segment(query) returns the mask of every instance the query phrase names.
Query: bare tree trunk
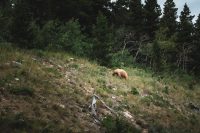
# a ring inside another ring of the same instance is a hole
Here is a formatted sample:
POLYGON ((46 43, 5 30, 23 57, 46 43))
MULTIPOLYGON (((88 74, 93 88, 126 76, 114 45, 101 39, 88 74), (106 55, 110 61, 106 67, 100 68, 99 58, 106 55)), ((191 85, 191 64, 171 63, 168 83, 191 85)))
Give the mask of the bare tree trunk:
POLYGON ((122 56, 123 54, 127 44, 126 42, 126 38, 125 37, 124 44, 122 51, 122 56))
POLYGON ((140 41, 138 49, 134 57, 134 62, 135 62, 140 51, 140 47, 141 43, 140 41))
POLYGON ((137 59, 137 58, 141 51, 141 47, 144 42, 147 41, 148 41, 149 38, 145 35, 141 36, 138 40, 135 36, 135 34, 130 33, 128 34, 127 34, 123 42, 122 55, 122 57, 126 48, 127 44, 132 43, 133 45, 133 47, 130 47, 128 50, 132 52, 133 50, 136 51, 135 54, 134 59, 133 57, 134 63, 137 59))

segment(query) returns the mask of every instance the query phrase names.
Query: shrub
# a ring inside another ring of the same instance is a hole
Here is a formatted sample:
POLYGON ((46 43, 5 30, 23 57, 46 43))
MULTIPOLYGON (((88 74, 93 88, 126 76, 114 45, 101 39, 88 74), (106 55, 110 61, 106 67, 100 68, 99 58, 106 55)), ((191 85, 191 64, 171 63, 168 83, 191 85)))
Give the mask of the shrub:
POLYGON ((100 12, 99 13, 96 19, 96 25, 93 26, 92 37, 93 37, 92 42, 93 40, 93 44, 92 48, 93 52, 92 57, 98 61, 101 65, 105 65, 108 66, 110 60, 110 56, 109 55, 111 52, 111 47, 113 46, 113 42, 114 38, 113 39, 112 29, 109 27, 107 18, 100 12))
POLYGON ((169 94, 169 87, 167 86, 166 85, 162 91, 163 92, 167 94, 169 94))
POLYGON ((79 64, 76 64, 74 63, 69 65, 70 68, 79 69, 80 68, 79 64))
POLYGON ((11 22, 11 18, 0 9, 0 42, 6 42, 10 40, 10 30, 11 22))
POLYGON ((17 87, 15 88, 11 88, 9 89, 10 93, 17 95, 31 96, 35 95, 34 94, 34 90, 32 88, 26 87, 17 87))
POLYGON ((37 40, 39 41, 40 45, 44 45, 48 46, 48 49, 63 49, 76 55, 79 55, 84 56, 88 55, 92 46, 91 45, 91 44, 86 41, 86 38, 83 33, 82 33, 80 24, 79 24, 78 20, 71 19, 71 20, 64 24, 63 24, 58 21, 50 21, 45 24, 41 30, 39 36, 38 34, 37 40))
POLYGON ((122 55, 122 51, 116 52, 118 53, 111 54, 111 61, 110 62, 112 63, 110 63, 112 67, 116 67, 131 66, 133 63, 133 58, 127 50, 123 51, 123 53, 122 55))
POLYGON ((162 63, 161 60, 161 50, 159 45, 157 41, 155 41, 154 43, 153 41, 152 48, 152 54, 153 68, 156 72, 161 70, 162 63))
POLYGON ((39 33, 36 37, 36 43, 37 43, 43 48, 49 47, 50 48, 59 49, 60 46, 59 45, 57 39, 58 41, 59 33, 59 28, 58 30, 59 22, 57 21, 51 21, 53 20, 49 21, 41 28, 43 29, 40 29, 39 33))
POLYGON ((134 87, 132 88, 131 89, 131 94, 136 95, 140 94, 139 93, 138 89, 134 87))
POLYGON ((111 116, 107 116, 109 117, 104 118, 102 122, 103 125, 106 129, 106 133, 137 133, 142 132, 138 129, 137 129, 132 125, 125 120, 121 118, 117 117, 119 118, 114 118, 111 116))
POLYGON ((152 94, 143 98, 142 101, 148 106, 152 103, 157 106, 164 107, 173 107, 173 105, 171 105, 169 101, 162 96, 158 95, 159 94, 152 93, 152 94))
POLYGON ((30 129, 31 127, 28 121, 26 120, 24 120, 24 118, 22 114, 16 114, 16 116, 6 116, 6 117, 4 116, 0 118, 0 128, 5 132, 12 132, 21 131, 19 130, 24 131, 26 129, 30 129))
POLYGON ((83 55, 84 53, 84 49, 85 51, 84 46, 85 46, 88 44, 84 42, 85 36, 82 34, 80 25, 78 21, 79 20, 75 20, 73 19, 69 21, 64 25, 60 27, 61 34, 59 40, 59 41, 63 48, 69 51, 69 50, 73 53, 77 55, 83 55))

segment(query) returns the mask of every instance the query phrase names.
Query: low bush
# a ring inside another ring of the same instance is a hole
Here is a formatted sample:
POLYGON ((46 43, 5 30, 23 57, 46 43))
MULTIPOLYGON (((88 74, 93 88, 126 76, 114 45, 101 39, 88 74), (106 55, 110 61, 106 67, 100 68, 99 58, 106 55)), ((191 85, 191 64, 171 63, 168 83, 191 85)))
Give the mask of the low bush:
POLYGON ((130 53, 126 50, 125 51, 121 52, 123 51, 120 51, 116 53, 110 55, 111 57, 110 65, 113 67, 120 67, 127 66, 125 67, 133 65, 133 58, 130 53))
POLYGON ((33 96, 34 94, 34 90, 32 88, 28 87, 16 87, 14 88, 10 88, 9 90, 11 94, 20 95, 29 96, 33 96))
POLYGON ((142 132, 138 129, 137 129, 132 125, 122 118, 115 118, 111 116, 107 116, 107 117, 103 119, 102 123, 106 130, 106 133, 137 133, 142 132))
POLYGON ((133 87, 132 89, 131 87, 131 94, 135 95, 139 95, 139 92, 137 88, 133 87))

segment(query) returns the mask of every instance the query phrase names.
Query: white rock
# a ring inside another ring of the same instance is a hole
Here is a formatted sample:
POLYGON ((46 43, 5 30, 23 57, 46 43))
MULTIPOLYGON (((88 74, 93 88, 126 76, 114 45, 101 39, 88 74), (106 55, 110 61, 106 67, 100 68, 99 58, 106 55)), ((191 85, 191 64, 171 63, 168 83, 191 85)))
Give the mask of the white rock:
POLYGON ((115 91, 118 89, 116 88, 111 88, 115 91))
POLYGON ((116 99, 116 97, 114 96, 112 96, 112 99, 116 99))
POLYGON ((19 81, 19 78, 15 78, 16 81, 19 81))
POLYGON ((12 66, 15 67, 20 67, 22 64, 21 63, 16 61, 12 61, 12 66))
POLYGON ((75 58, 70 58, 69 61, 73 61, 74 59, 75 58))
POLYGON ((37 61, 37 59, 36 58, 32 58, 32 60, 37 61))
POLYGON ((58 68, 64 68, 60 65, 58 65, 58 68))
POLYGON ((66 106, 62 104, 58 104, 58 106, 64 109, 65 107, 66 106))
POLYGON ((133 117, 129 111, 125 111, 124 113, 123 111, 124 116, 129 119, 132 119, 133 117))

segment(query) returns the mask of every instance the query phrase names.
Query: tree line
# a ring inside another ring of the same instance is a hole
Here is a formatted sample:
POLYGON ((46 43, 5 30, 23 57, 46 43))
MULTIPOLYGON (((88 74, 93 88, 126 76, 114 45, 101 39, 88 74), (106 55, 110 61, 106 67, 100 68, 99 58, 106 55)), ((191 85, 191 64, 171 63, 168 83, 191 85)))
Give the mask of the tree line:
POLYGON ((42 0, 0 0, 0 42, 10 42, 19 47, 31 49, 51 49, 64 50, 80 56, 85 56, 91 59, 98 61, 100 64, 108 66, 124 66, 138 64, 152 68, 155 72, 166 71, 174 71, 178 69, 187 72, 199 75, 200 61, 200 14, 197 19, 193 24, 194 15, 193 17, 187 4, 185 4, 179 17, 177 14, 177 9, 173 0, 165 0, 163 12, 156 0, 145 0, 144 4, 139 0, 118 0, 114 3, 109 0, 50 0, 46 1, 42 0))

